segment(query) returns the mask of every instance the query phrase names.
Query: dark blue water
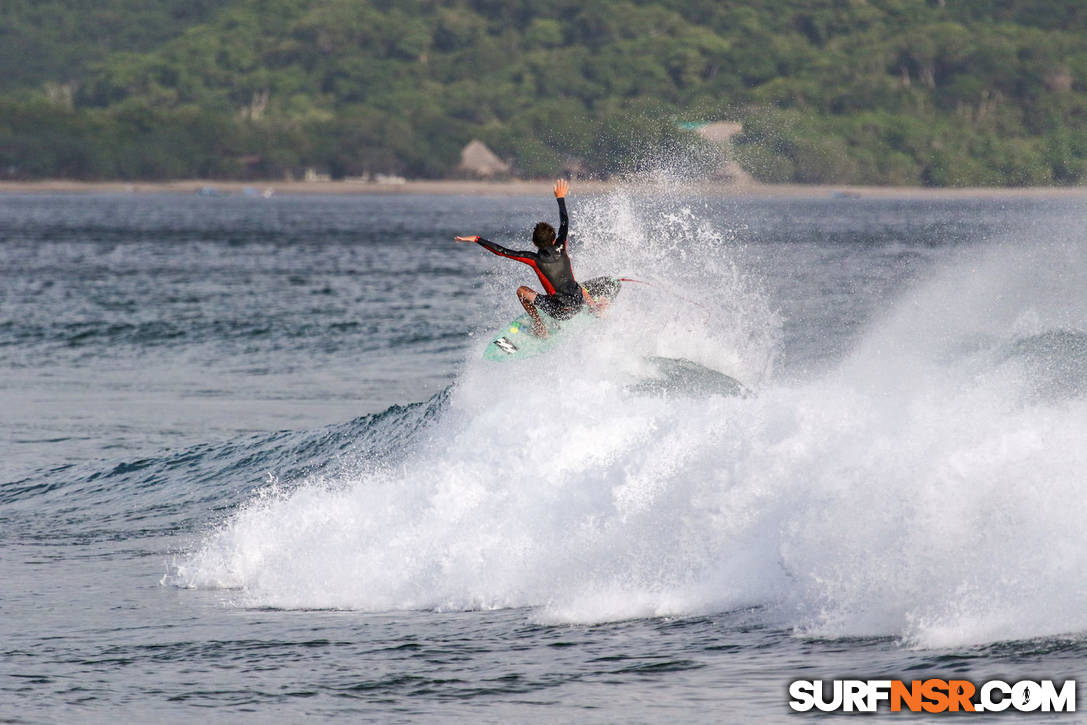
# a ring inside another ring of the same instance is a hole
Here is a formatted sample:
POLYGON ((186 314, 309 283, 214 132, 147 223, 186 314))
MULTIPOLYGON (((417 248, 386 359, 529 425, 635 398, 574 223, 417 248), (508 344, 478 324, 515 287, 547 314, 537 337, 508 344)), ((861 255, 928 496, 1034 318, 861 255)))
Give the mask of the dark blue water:
POLYGON ((579 277, 622 273, 656 285, 626 285, 607 319, 542 359, 501 365, 479 359, 488 334, 519 312, 513 289, 534 282, 528 269, 451 239, 477 233, 518 248, 536 221, 556 216, 549 198, 388 197, 194 198, 175 196, 0 196, 0 719, 13 722, 366 720, 380 722, 748 722, 786 719, 789 680, 846 677, 1077 678, 1087 662, 1087 541, 1081 516, 1087 457, 1087 241, 1079 202, 696 198, 666 185, 571 200, 572 252, 579 277), (726 374, 750 394, 717 383, 726 374))

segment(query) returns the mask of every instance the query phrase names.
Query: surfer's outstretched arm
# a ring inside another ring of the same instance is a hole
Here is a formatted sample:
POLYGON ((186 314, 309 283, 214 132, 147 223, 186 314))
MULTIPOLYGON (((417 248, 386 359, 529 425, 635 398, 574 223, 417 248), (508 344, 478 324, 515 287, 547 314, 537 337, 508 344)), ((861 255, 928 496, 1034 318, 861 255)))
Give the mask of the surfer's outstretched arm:
POLYGON ((474 242, 497 255, 518 261, 532 267, 541 283, 548 294, 553 294, 555 289, 542 270, 539 264, 539 256, 536 252, 511 250, 476 235, 471 237, 465 236, 454 237, 456 242, 474 242))
POLYGON ((473 242, 478 244, 489 251, 497 255, 516 260, 534 267, 537 255, 533 252, 527 251, 518 251, 509 249, 476 235, 477 236, 461 236, 455 237, 455 241, 460 242, 473 242))

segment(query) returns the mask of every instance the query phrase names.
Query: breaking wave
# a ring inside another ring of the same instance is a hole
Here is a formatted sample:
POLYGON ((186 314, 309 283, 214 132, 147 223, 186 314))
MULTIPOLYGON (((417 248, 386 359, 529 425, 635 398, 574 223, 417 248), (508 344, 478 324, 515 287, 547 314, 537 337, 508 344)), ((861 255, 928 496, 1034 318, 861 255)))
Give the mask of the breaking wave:
POLYGON ((1087 534, 1081 516, 1087 437, 1087 260, 1082 243, 996 244, 959 253, 901 297, 831 370, 796 382, 774 378, 783 320, 745 260, 749 250, 730 233, 702 222, 697 207, 681 207, 626 191, 587 203, 576 226, 581 276, 613 272, 652 277, 660 288, 624 289, 609 318, 545 358, 499 366, 479 359, 473 348, 447 400, 423 422, 390 415, 366 419, 366 434, 389 445, 339 457, 338 464, 259 488, 175 560, 165 581, 178 586, 225 589, 230 600, 244 606, 377 610, 527 607, 540 622, 589 622, 756 607, 764 619, 811 636, 891 635, 923 648, 1087 631, 1087 591, 1077 582, 1087 563, 1087 534), (661 359, 681 361, 676 384, 661 386, 661 359), (723 375, 742 389, 723 389, 723 375))

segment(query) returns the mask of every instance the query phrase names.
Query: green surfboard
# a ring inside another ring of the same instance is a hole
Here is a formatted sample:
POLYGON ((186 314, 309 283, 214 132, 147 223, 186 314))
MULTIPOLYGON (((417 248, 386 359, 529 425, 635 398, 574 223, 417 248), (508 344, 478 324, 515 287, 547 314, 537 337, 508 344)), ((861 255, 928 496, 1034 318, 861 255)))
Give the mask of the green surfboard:
MULTIPOLYGON (((516 318, 496 333, 485 348, 483 355, 484 359, 499 362, 527 358, 546 353, 594 323, 597 319, 587 306, 571 318, 560 321, 541 311, 540 316, 548 330, 548 337, 538 337, 534 334, 531 319, 527 313, 516 318)), ((608 277, 600 277, 589 280, 581 285, 596 299, 613 300, 621 287, 620 280, 608 277)))

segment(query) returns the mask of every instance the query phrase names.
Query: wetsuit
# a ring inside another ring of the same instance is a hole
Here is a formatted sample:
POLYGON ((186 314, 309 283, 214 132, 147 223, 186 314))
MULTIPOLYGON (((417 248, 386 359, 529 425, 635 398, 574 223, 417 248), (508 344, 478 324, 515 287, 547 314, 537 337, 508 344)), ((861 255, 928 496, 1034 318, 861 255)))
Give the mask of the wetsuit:
POLYGON ((568 216, 564 198, 558 198, 560 225, 554 244, 546 247, 539 247, 537 251, 514 251, 479 237, 474 241, 495 254, 525 263, 534 269, 547 294, 536 296, 534 304, 549 315, 559 320, 568 319, 579 311, 584 302, 581 286, 575 280, 567 250, 568 216))

